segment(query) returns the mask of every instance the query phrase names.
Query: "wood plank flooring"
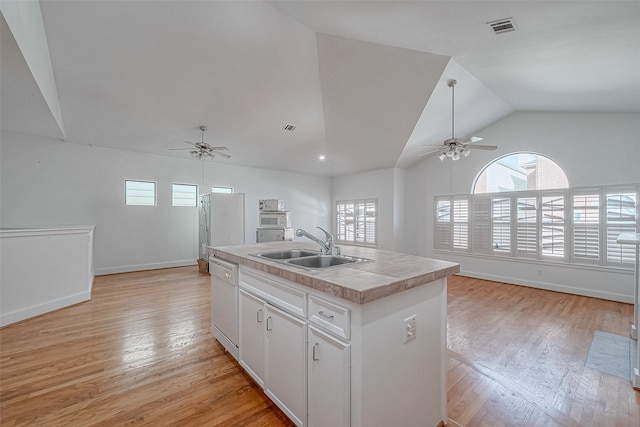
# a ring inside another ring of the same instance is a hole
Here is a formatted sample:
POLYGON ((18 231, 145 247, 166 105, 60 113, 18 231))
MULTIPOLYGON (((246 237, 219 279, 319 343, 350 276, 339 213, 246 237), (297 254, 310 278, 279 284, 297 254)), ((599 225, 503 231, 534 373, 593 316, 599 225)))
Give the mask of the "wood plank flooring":
POLYGON ((640 393, 633 390, 630 381, 584 367, 595 330, 629 336, 633 315, 632 305, 456 276, 449 279, 448 302, 448 417, 456 424, 466 426, 603 426, 640 427, 640 393))
MULTIPOLYGON (((198 273, 195 267, 179 268, 96 277, 92 300, 0 329, 0 425, 5 426, 109 426, 132 425, 219 426, 291 426, 290 422, 271 402, 210 334, 209 276, 198 273)), ((640 393, 632 390, 631 382, 584 367, 595 329, 625 336, 629 333, 633 309, 630 305, 454 276, 449 280, 448 381, 449 426, 605 426, 640 427, 640 393)))

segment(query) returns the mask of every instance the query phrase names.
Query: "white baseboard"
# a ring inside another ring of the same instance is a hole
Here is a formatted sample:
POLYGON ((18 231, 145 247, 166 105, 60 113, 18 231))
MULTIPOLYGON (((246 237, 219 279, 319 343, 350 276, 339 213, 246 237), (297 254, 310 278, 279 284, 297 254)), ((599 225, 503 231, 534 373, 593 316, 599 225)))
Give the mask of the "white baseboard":
POLYGON ((46 313, 52 311, 82 302, 87 301, 91 299, 91 290, 87 291, 65 297, 37 305, 20 309, 9 313, 2 313, 0 316, 0 327, 4 326, 46 313))
POLYGON ((95 276, 138 271, 159 269, 176 267, 197 265, 197 259, 193 259, 191 260, 185 260, 168 262, 145 264, 123 266, 104 268, 96 268, 95 272, 95 276))
POLYGON ((568 286, 554 283, 549 283, 538 281, 532 281, 497 275, 493 275, 468 271, 461 271, 459 275, 517 285, 572 294, 591 297, 620 302, 634 304, 633 296, 608 292, 594 290, 568 286))

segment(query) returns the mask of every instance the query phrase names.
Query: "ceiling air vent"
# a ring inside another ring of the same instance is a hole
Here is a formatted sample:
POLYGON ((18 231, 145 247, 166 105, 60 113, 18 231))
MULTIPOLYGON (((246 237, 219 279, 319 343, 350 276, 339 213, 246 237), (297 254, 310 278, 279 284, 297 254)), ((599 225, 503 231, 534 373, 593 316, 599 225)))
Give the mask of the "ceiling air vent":
POLYGON ((518 28, 517 27, 513 18, 506 18, 498 20, 489 22, 486 23, 492 28, 495 34, 499 34, 514 31, 518 28))
POLYGON ((296 128, 296 126, 291 124, 286 124, 284 127, 285 130, 290 131, 294 131, 296 128))

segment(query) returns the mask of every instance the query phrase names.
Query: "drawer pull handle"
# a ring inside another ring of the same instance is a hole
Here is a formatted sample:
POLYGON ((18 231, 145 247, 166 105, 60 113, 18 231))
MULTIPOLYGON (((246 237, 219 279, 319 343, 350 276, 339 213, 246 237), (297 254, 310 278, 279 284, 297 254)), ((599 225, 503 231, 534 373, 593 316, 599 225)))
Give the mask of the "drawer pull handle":
POLYGON ((334 319, 334 315, 326 315, 322 310, 317 313, 322 317, 326 318, 327 319, 334 319))
POLYGON ((256 313, 256 319, 257 323, 261 323, 263 322, 262 315, 262 309, 258 309, 256 313))
POLYGON ((312 357, 313 361, 318 361, 319 359, 317 356, 317 349, 319 345, 319 343, 315 343, 313 346, 312 351, 312 357))
POLYGON ((266 329, 267 331, 271 331, 272 330, 270 326, 270 322, 269 321, 271 320, 271 316, 269 316, 268 318, 267 316, 266 323, 266 329))

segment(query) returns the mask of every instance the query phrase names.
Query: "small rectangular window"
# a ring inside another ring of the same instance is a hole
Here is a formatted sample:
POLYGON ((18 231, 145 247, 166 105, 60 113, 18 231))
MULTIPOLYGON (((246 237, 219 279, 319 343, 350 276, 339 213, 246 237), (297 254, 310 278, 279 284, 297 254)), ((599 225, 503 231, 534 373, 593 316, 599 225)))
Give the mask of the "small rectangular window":
POLYGON ((230 187, 221 187, 214 186, 211 190, 212 193, 230 193, 228 194, 234 193, 234 189, 230 187))
POLYGON ((156 206, 156 182, 148 181, 125 180, 125 204, 129 206, 156 206))
POLYGON ((172 187, 172 206, 189 207, 197 207, 197 185, 187 184, 178 184, 174 183, 172 187))

